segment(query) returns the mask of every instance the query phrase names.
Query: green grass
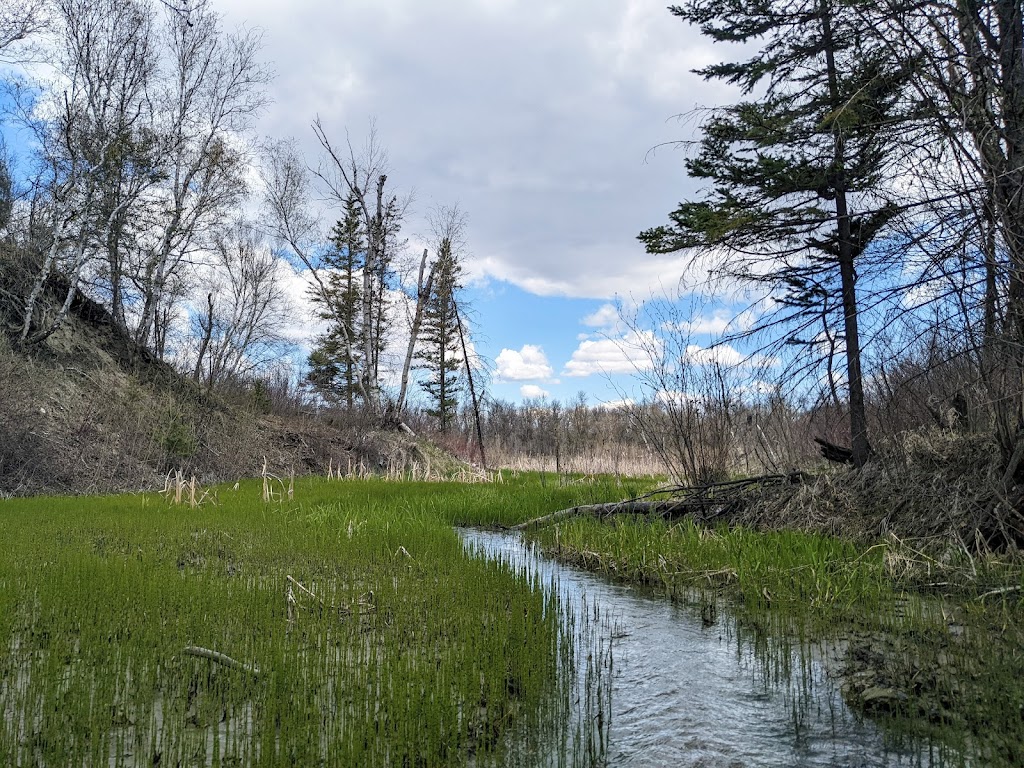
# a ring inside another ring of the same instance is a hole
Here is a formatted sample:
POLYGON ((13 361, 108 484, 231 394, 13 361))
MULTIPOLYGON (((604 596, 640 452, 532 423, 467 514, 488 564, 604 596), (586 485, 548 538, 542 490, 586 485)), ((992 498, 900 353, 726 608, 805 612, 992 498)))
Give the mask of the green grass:
POLYGON ((591 518, 575 518, 536 530, 531 535, 559 558, 622 580, 656 586, 675 599, 693 603, 707 621, 715 621, 718 603, 725 603, 744 631, 754 631, 767 669, 789 659, 792 645, 804 648, 823 645, 846 650, 840 665, 850 703, 887 718, 894 733, 913 731, 951 748, 966 764, 1012 766, 1024 764, 1024 573, 1019 562, 977 560, 970 565, 978 572, 974 593, 933 591, 950 585, 948 573, 963 570, 962 562, 943 565, 896 541, 868 547, 833 538, 790 531, 758 532, 742 528, 706 528, 685 520, 677 523, 621 517, 601 521, 591 518), (881 691, 899 692, 880 706, 864 704, 864 695, 881 691), (922 558, 908 569, 908 558, 922 558))
POLYGON ((588 517, 572 519, 557 526, 540 529, 535 535, 547 548, 558 551, 564 558, 629 581, 662 586, 671 594, 685 594, 697 589, 724 589, 748 606, 758 609, 773 606, 791 614, 814 615, 830 621, 850 619, 894 599, 894 586, 886 575, 883 549, 863 550, 846 541, 790 531, 761 533, 741 528, 707 528, 686 520, 676 523, 620 518, 605 523, 588 517))
POLYGON ((193 508, 171 505, 157 495, 28 499, 0 501, 0 765, 442 765, 547 762, 554 746, 572 743, 567 666, 572 664, 572 644, 552 596, 502 564, 466 555, 451 524, 511 524, 564 506, 613 499, 632 492, 607 481, 562 485, 520 476, 503 485, 297 480, 293 499, 265 504, 257 481, 216 489, 217 503, 193 508), (189 645, 211 649, 260 670, 257 676, 184 653, 189 645), (306 595, 288 576, 316 594, 306 595))

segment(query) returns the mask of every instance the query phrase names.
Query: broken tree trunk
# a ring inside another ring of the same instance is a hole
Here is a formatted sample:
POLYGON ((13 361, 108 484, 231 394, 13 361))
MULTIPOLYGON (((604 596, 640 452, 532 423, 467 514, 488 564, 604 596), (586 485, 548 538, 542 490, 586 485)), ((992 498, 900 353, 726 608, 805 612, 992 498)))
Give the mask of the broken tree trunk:
POLYGON ((814 437, 814 442, 819 445, 821 454, 828 461, 841 464, 850 464, 854 463, 854 453, 852 449, 832 443, 820 437, 814 437))

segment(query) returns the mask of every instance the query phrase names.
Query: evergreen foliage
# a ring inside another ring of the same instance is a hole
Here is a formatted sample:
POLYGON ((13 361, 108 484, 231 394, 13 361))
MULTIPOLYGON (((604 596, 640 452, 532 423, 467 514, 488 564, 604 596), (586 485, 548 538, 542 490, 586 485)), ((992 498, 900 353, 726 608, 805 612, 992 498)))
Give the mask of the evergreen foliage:
POLYGON ((434 269, 434 278, 431 290, 424 307, 419 339, 422 345, 414 357, 421 362, 417 367, 427 372, 427 378, 420 384, 432 403, 426 412, 438 420, 441 432, 446 432, 457 412, 460 372, 464 362, 460 354, 459 320, 456 299, 460 284, 461 266, 453 249, 451 239, 442 239, 434 269))
POLYGON ((893 65, 884 43, 861 24, 852 0, 806 0, 789 2, 695 0, 671 9, 673 14, 700 27, 703 33, 717 41, 744 43, 762 41, 762 48, 749 60, 711 65, 698 72, 705 78, 741 86, 745 100, 714 110, 704 124, 696 154, 685 162, 689 176, 710 182, 702 200, 683 202, 670 216, 671 224, 649 229, 638 236, 652 254, 692 249, 724 254, 723 272, 767 287, 784 313, 783 322, 794 329, 784 340, 817 351, 823 346, 815 329, 841 341, 831 349, 845 349, 851 416, 851 436, 858 465, 869 453, 860 366, 855 260, 859 260, 899 212, 887 199, 881 184, 889 165, 896 115, 902 110, 903 70, 893 65))
POLYGON ((359 342, 364 331, 360 316, 362 296, 360 273, 365 263, 366 244, 357 201, 353 195, 346 200, 345 216, 334 225, 329 250, 324 254, 323 261, 328 273, 326 298, 317 292, 310 292, 311 299, 319 305, 319 317, 330 322, 327 331, 317 338, 308 360, 310 370, 306 378, 316 391, 328 401, 339 403, 351 409, 362 396, 359 378, 360 357, 362 346, 359 342))

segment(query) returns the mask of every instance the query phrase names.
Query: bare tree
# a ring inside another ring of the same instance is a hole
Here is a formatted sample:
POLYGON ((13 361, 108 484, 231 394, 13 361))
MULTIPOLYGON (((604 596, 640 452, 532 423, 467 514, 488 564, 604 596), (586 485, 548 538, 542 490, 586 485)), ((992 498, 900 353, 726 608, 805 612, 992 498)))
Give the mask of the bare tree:
POLYGON ((164 200, 154 224, 155 235, 146 244, 136 283, 143 299, 136 335, 140 347, 148 345, 161 316, 160 309, 170 277, 188 261, 195 250, 207 245, 202 238, 239 200, 244 190, 245 157, 238 140, 249 132, 253 120, 266 104, 265 87, 272 75, 259 60, 260 36, 252 31, 229 34, 222 32, 220 21, 206 0, 190 5, 186 14, 169 8, 165 15, 164 42, 168 49, 170 62, 163 90, 157 98, 163 121, 161 128, 166 144, 166 183, 159 196, 164 200))
POLYGON ((131 325, 137 345, 164 357, 176 303, 187 289, 193 256, 213 243, 211 236, 245 192, 246 133, 264 102, 269 73, 258 61, 259 36, 253 33, 225 34, 206 0, 181 8, 167 7, 159 32, 151 5, 140 0, 54 0, 57 48, 40 49, 55 75, 43 89, 43 109, 26 100, 20 105, 24 121, 38 136, 40 168, 33 218, 39 253, 38 268, 25 294, 20 337, 23 344, 42 341, 60 326, 81 286, 109 306, 115 325, 127 333, 131 325), (65 290, 63 304, 53 317, 42 317, 43 295, 55 285, 65 290))
POLYGON ((887 45, 888 54, 908 71, 908 97, 917 103, 913 119, 902 126, 909 161, 906 177, 917 185, 916 218, 906 236, 917 256, 913 277, 918 293, 929 292, 929 310, 907 343, 910 348, 919 336, 926 338, 948 320, 959 329, 959 354, 976 358, 974 377, 984 383, 995 418, 995 429, 1009 478, 1020 475, 1024 456, 1024 412, 1021 408, 1021 373, 1024 369, 1024 199, 1020 192, 1024 177, 1024 69, 1020 61, 1024 43, 1024 18, 1019 0, 940 1, 923 5, 897 0, 856 6, 865 21, 887 45))
POLYGON ((199 340, 192 376, 197 380, 204 380, 208 388, 228 379, 250 376, 280 357, 282 348, 287 343, 283 332, 287 325, 290 307, 282 285, 282 271, 288 268, 261 240, 250 225, 239 223, 227 234, 218 238, 215 247, 217 257, 209 281, 212 286, 206 295, 206 307, 195 314, 199 340))
POLYGON ((0 60, 4 59, 16 44, 25 40, 44 29, 46 25, 46 0, 7 0, 0 9, 0 60))
POLYGON ((152 69, 148 14, 132 0, 61 0, 56 5, 61 31, 61 49, 55 64, 58 72, 49 103, 54 115, 48 122, 26 119, 40 141, 46 170, 45 189, 49 221, 46 251, 25 303, 20 337, 21 343, 38 343, 54 332, 66 317, 88 261, 95 251, 96 233, 118 216, 118 209, 104 211, 100 201, 109 199, 109 182, 122 166, 144 111, 144 91, 152 69), (64 301, 56 316, 32 333, 38 303, 52 272, 62 259, 67 285, 64 301))

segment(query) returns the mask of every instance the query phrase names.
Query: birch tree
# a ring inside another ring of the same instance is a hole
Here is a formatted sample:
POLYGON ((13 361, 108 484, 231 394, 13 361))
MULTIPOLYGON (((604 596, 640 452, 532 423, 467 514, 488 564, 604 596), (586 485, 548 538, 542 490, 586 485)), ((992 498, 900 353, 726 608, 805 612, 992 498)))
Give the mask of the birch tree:
POLYGON ((212 286, 206 295, 206 306, 196 314, 198 345, 192 377, 210 387, 224 381, 250 376, 280 356, 286 341, 284 334, 291 309, 282 285, 285 266, 251 226, 239 222, 230 232, 218 238, 215 247, 217 257, 209 278, 212 286))
POLYGON ((137 343, 145 348, 157 331, 168 284, 196 250, 210 244, 203 238, 239 201, 245 189, 244 176, 245 168, 244 141, 256 116, 266 104, 266 86, 272 74, 259 60, 260 36, 254 32, 224 33, 219 19, 206 0, 200 0, 182 13, 169 8, 166 13, 162 40, 168 51, 168 70, 158 100, 166 151, 164 166, 167 181, 160 193, 162 204, 154 224, 155 233, 144 246, 136 284, 141 296, 141 310, 136 332, 137 343))
POLYGON ((46 0, 7 0, 0 9, 0 60, 8 60, 13 57, 15 45, 22 42, 44 29, 46 25, 46 0))
POLYGON ((124 157, 131 152, 137 130, 145 118, 145 90, 153 68, 149 17, 146 7, 131 0, 60 0, 56 6, 60 30, 59 56, 53 61, 58 74, 42 107, 52 115, 44 120, 27 119, 40 145, 46 176, 41 188, 46 193, 44 207, 48 221, 44 254, 24 305, 20 343, 38 343, 56 331, 66 317, 79 286, 88 260, 94 255, 98 231, 106 230, 119 213, 103 206, 110 180, 124 165, 124 157), (48 280, 57 267, 63 267, 67 284, 64 300, 55 316, 36 327, 38 305, 48 280))

